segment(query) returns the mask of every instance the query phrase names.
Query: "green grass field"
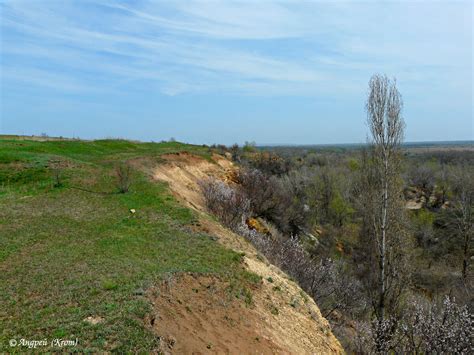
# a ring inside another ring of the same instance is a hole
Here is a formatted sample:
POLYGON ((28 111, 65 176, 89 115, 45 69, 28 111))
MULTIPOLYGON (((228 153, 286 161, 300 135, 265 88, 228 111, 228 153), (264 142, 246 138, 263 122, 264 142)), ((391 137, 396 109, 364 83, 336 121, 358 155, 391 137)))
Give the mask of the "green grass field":
MULTIPOLYGON (((118 193, 114 171, 118 163, 139 158, 151 164, 159 164, 161 154, 185 151, 211 159, 207 148, 174 142, 164 143, 135 143, 121 140, 81 141, 51 141, 43 142, 0 138, 0 352, 26 351, 26 347, 9 347, 9 339, 50 340, 56 338, 80 340, 78 346, 67 351, 149 351, 156 348, 158 340, 146 327, 143 320, 150 307, 142 291, 165 276, 185 272, 214 274, 227 280, 239 280, 242 288, 255 279, 241 267, 241 255, 222 247, 209 236, 192 233, 189 227, 195 220, 194 213, 176 203, 165 184, 154 182, 140 169, 134 168, 131 188, 128 193, 118 193), (83 320, 89 316, 102 317, 104 321, 94 326, 83 320), (60 166, 61 185, 55 187, 54 166, 60 166), (130 209, 136 209, 136 214, 130 214, 130 209)), ((61 349, 40 347, 37 351, 56 351, 61 349)))

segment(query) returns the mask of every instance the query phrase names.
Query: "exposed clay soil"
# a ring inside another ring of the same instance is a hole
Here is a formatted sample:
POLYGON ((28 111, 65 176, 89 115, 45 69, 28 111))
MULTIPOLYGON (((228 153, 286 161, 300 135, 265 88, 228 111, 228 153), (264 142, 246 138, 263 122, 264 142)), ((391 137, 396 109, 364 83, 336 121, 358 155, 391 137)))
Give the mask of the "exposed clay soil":
POLYGON ((224 292, 225 286, 217 279, 187 275, 175 281, 174 286, 163 291, 163 285, 151 296, 154 303, 155 317, 153 328, 156 334, 162 338, 162 351, 172 353, 219 353, 242 354, 264 353, 320 354, 343 353, 342 347, 331 331, 328 321, 323 317, 314 301, 280 270, 266 261, 251 244, 209 217, 205 210, 204 201, 198 185, 199 180, 211 176, 228 182, 235 168, 232 163, 220 156, 213 156, 214 163, 188 154, 174 154, 163 157, 166 162, 153 169, 152 174, 154 179, 168 182, 171 190, 177 199, 185 205, 194 209, 199 214, 199 222, 194 228, 218 238, 219 242, 231 249, 245 253, 245 266, 248 270, 261 276, 262 280, 261 286, 252 291, 253 305, 249 307, 241 300, 229 301, 224 292))
POLYGON ((198 211, 205 211, 204 201, 198 185, 198 181, 207 178, 212 177, 221 179, 225 181, 234 169, 232 163, 220 156, 216 155, 213 156, 214 163, 202 158, 185 153, 180 153, 176 154, 171 154, 160 156, 167 162, 154 169, 152 174, 154 179, 160 180, 168 182, 173 193, 183 204, 198 211))
POLYGON ((162 284, 158 287, 149 291, 149 295, 154 305, 154 311, 149 321, 156 333, 160 335, 160 351, 164 353, 189 354, 210 353, 260 354, 268 354, 283 353, 282 349, 273 342, 261 327, 261 322, 258 318, 259 314, 239 300, 232 299, 227 290, 228 285, 215 277, 205 277, 186 274, 176 279, 162 284))

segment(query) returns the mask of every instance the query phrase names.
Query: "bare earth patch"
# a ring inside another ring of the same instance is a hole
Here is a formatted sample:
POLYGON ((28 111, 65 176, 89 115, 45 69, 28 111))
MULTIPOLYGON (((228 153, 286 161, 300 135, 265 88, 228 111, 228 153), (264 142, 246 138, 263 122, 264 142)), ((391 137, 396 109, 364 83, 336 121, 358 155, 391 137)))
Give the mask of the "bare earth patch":
POLYGON ((105 320, 101 317, 97 316, 90 316, 86 318, 85 317, 84 321, 93 325, 99 324, 100 323, 104 321, 105 320))
POLYGON ((167 162, 153 170, 153 177, 154 179, 168 182, 172 191, 179 201, 187 206, 199 211, 205 211, 204 201, 198 185, 198 181, 210 177, 220 178, 224 181, 233 169, 232 163, 222 157, 215 155, 213 157, 215 163, 210 162, 202 158, 190 154, 182 153, 160 156, 167 162))
POLYGON ((157 288, 149 290, 149 296, 152 301, 154 311, 148 320, 155 333, 160 336, 160 345, 159 352, 180 354, 203 353, 211 353, 268 354, 281 353, 282 349, 271 340, 271 335, 261 328, 260 314, 250 307, 247 307, 244 303, 232 298, 227 292, 227 284, 214 277, 195 276, 187 274, 162 284, 157 288))
POLYGON ((172 287, 168 297, 164 291, 161 297, 154 299, 154 310, 162 319, 156 318, 154 328, 157 335, 164 337, 161 344, 169 344, 160 350, 175 353, 277 353, 312 354, 343 353, 342 347, 331 331, 328 321, 322 317, 319 309, 312 299, 294 282, 280 270, 266 261, 251 244, 209 217, 205 210, 205 205, 197 181, 207 177, 212 177, 231 182, 234 168, 231 162, 220 156, 213 156, 215 163, 187 154, 162 156, 167 161, 154 169, 153 174, 154 179, 168 182, 171 190, 178 200, 197 211, 200 217, 199 224, 193 227, 217 238, 220 243, 233 250, 245 253, 245 265, 248 270, 263 277, 262 286, 252 291, 253 305, 247 308, 243 302, 226 303, 221 287, 216 280, 186 276, 183 280, 177 281, 174 292, 172 287), (204 288, 206 289, 195 293, 194 289, 204 288), (212 289, 218 290, 214 294, 208 295, 212 289))

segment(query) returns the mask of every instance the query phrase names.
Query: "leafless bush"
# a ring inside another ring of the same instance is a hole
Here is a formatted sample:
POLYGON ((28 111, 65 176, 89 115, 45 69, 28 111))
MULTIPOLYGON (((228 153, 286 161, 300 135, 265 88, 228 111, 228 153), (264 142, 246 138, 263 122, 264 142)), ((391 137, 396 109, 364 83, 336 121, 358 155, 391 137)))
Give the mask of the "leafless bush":
POLYGON ((123 164, 118 164, 115 169, 116 181, 117 186, 120 193, 127 193, 129 190, 132 180, 132 170, 130 166, 126 164, 122 163, 123 164))
POLYGON ((62 170, 60 167, 56 167, 52 169, 53 185, 55 187, 59 187, 63 186, 62 175, 62 170))
POLYGON ((223 182, 215 179, 207 179, 199 182, 208 210, 218 217, 222 223, 232 229, 234 229, 246 219, 250 211, 250 202, 243 192, 237 189, 232 188, 223 182))
POLYGON ((435 178, 436 177, 433 168, 426 164, 421 166, 413 167, 408 173, 408 181, 410 185, 420 188, 423 192, 429 196, 434 188, 435 178))
MULTIPOLYGON (((291 163, 290 160, 284 159, 280 156, 274 153, 270 152, 262 152, 260 153, 255 153, 251 158, 246 161, 250 166, 259 170, 266 174, 271 175, 281 176, 281 175, 289 172, 291 163)), ((244 145, 244 152, 246 151, 244 145)))
POLYGON ((49 162, 49 167, 50 169, 53 182, 53 187, 57 188, 63 186, 63 176, 64 164, 59 160, 54 160, 49 162))
MULTIPOLYGON (((200 182, 207 206, 210 212, 214 213, 224 224, 249 241, 273 264, 279 267, 299 283, 300 287, 318 302, 325 316, 329 317, 334 311, 352 311, 359 307, 363 306, 363 300, 360 283, 351 274, 343 261, 335 261, 330 259, 320 260, 312 257, 301 244, 296 234, 288 238, 284 238, 278 233, 271 236, 259 233, 255 230, 248 227, 244 222, 245 218, 250 215, 251 202, 240 189, 234 188, 220 181, 209 179, 200 182)), ((258 173, 253 172, 244 177, 257 176, 257 182, 261 178, 258 173)))
POLYGON ((259 233, 242 224, 235 231, 243 236, 253 244, 270 262, 283 270, 290 276, 297 281, 301 288, 306 292, 317 302, 325 317, 330 317, 335 310, 350 312, 364 306, 364 298, 361 293, 361 286, 348 270, 346 264, 341 260, 337 261, 330 259, 319 260, 311 257, 300 243, 297 237, 285 239, 278 237, 270 237, 259 233))
POLYGON ((300 233, 307 229, 309 221, 309 206, 307 190, 313 176, 305 170, 299 171, 293 171, 279 177, 269 175, 261 170, 253 168, 242 168, 239 172, 237 178, 239 183, 239 187, 246 195, 250 202, 250 208, 253 215, 257 217, 262 217, 274 224, 283 233, 288 235, 300 233))
POLYGON ((319 262, 311 280, 310 291, 313 296, 323 311, 323 316, 330 319, 335 311, 344 312, 348 314, 354 313, 366 308, 366 303, 365 299, 362 295, 362 290, 361 285, 357 279, 350 272, 347 264, 341 260, 326 259, 319 262))
POLYGON ((363 354, 369 353, 369 349, 373 348, 373 343, 371 335, 372 333, 371 327, 369 323, 365 321, 356 321, 353 323, 355 334, 352 344, 351 342, 351 349, 349 349, 353 351, 348 351, 348 353, 363 354))
POLYGON ((230 147, 230 152, 232 156, 232 160, 235 162, 240 162, 241 160, 241 152, 238 144, 236 143, 230 147))
POLYGON ((283 233, 293 235, 299 234, 307 229, 309 220, 309 208, 307 199, 307 188, 312 177, 302 172, 296 171, 291 171, 291 172, 283 176, 276 181, 276 186, 278 205, 274 218, 275 222, 283 233))
POLYGON ((466 307, 459 306, 454 300, 449 297, 445 297, 442 305, 424 305, 416 301, 412 307, 413 311, 406 315, 401 326, 400 332, 404 338, 402 350, 407 353, 448 353, 465 354, 472 353, 474 349, 472 342, 474 335, 474 315, 470 313, 466 307))
POLYGON ((276 199, 276 188, 274 180, 257 169, 243 168, 238 173, 237 178, 241 187, 248 197, 250 201, 250 208, 255 216, 269 218, 276 207, 277 202, 276 199))

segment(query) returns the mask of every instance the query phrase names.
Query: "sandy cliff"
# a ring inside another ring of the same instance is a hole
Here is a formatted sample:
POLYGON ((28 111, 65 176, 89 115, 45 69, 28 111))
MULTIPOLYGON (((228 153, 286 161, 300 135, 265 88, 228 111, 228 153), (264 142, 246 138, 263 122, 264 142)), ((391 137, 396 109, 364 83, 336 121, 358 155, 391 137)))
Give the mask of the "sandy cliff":
POLYGON ((173 194, 185 205, 195 210, 200 217, 195 228, 218 238, 219 242, 228 247, 245 254, 245 268, 263 277, 261 285, 252 291, 252 305, 248 306, 241 302, 226 302, 223 293, 226 286, 223 282, 211 277, 199 277, 195 275, 187 275, 165 282, 150 293, 154 307, 154 319, 149 320, 155 331, 163 340, 162 351, 173 353, 189 353, 204 347, 211 353, 273 353, 312 354, 343 353, 342 347, 332 333, 327 320, 322 317, 319 309, 312 299, 280 270, 266 261, 246 240, 219 224, 206 213, 203 200, 197 181, 210 176, 226 181, 231 181, 235 167, 229 160, 217 155, 213 156, 213 162, 191 155, 182 153, 164 156, 165 163, 153 168, 147 167, 154 179, 168 182, 173 194))

